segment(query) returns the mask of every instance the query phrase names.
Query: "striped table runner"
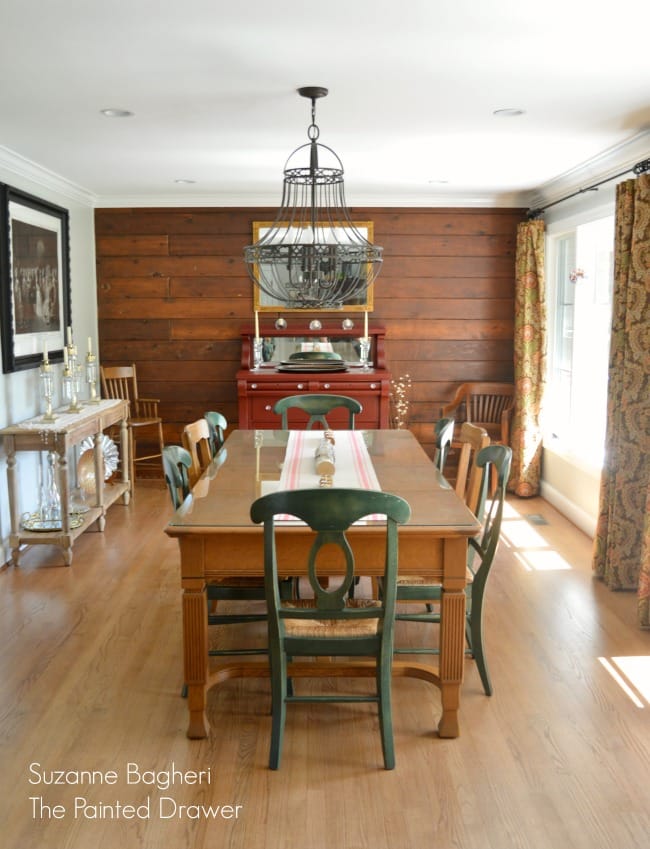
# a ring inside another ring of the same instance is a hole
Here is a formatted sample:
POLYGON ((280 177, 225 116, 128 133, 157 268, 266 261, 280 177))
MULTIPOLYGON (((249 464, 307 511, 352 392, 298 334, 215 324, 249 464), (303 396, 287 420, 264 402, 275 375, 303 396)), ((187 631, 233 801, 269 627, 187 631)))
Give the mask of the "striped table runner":
MULTIPOLYGON (((333 481, 333 488, 352 488, 381 490, 368 450, 361 431, 338 431, 334 431, 335 470, 333 481)), ((316 471, 315 457, 317 446, 323 438, 323 431, 290 431, 283 467, 277 490, 289 490, 309 488, 318 488, 321 477, 316 471)), ((385 515, 373 515, 362 521, 385 519, 385 515)), ((284 522, 290 517, 277 517, 284 522)))

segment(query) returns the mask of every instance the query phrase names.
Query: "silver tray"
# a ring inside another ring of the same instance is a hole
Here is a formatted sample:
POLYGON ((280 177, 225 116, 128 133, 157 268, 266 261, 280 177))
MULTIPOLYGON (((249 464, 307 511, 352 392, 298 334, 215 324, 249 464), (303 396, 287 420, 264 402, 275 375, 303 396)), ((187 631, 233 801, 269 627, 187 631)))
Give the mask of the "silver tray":
POLYGON ((343 361, 338 361, 324 360, 322 361, 314 361, 310 362, 304 361, 285 362, 277 366, 277 371, 282 372, 315 373, 320 373, 343 372, 348 370, 347 364, 343 361))
MULTIPOLYGON (((23 529, 34 532, 54 532, 62 530, 62 522, 53 520, 43 520, 39 518, 39 514, 34 513, 22 518, 22 525, 23 529)), ((76 513, 69 516, 68 525, 70 530, 80 527, 84 521, 83 517, 76 513)))

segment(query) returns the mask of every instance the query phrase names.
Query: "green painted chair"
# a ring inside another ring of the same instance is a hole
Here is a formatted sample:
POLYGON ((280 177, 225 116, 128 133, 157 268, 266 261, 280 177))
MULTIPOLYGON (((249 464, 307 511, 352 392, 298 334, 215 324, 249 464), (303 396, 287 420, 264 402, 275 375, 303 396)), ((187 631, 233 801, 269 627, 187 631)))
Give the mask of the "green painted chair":
POLYGON ((208 423, 210 435, 210 449, 212 457, 214 458, 225 442, 225 433, 228 426, 226 418, 221 413, 214 411, 208 411, 204 413, 204 417, 208 423))
POLYGON ((453 438, 455 422, 453 418, 447 417, 438 420, 435 425, 434 430, 436 449, 435 462, 440 472, 443 474, 449 450, 451 446, 453 438))
MULTIPOLYGON (((466 637, 468 646, 466 653, 475 659, 485 693, 488 697, 493 691, 483 644, 483 609, 486 586, 499 540, 507 483, 510 471, 512 452, 509 447, 501 445, 489 445, 478 452, 475 463, 482 471, 477 514, 482 521, 483 529, 479 537, 469 540, 468 559, 468 582, 466 588, 466 637), (492 471, 496 472, 497 488, 491 500, 486 501, 492 471)), ((399 612, 396 616, 397 621, 440 623, 440 602, 442 594, 442 586, 428 584, 426 578, 419 579, 404 575, 398 582, 397 601, 421 601, 428 605, 436 604, 435 609, 427 607, 427 611, 422 613, 399 612)), ((406 654, 439 654, 438 647, 397 647, 394 652, 406 654)))
POLYGON ((309 489, 271 493, 256 500, 251 507, 251 519, 257 523, 264 523, 264 562, 269 620, 269 646, 272 698, 272 726, 269 767, 276 770, 280 763, 287 702, 374 702, 378 704, 384 766, 388 770, 395 766, 391 706, 391 683, 398 549, 397 526, 409 520, 410 510, 408 503, 398 496, 371 490, 343 489, 309 489), (373 657, 376 663, 375 694, 302 696, 294 694, 287 673, 287 661, 300 656, 319 657, 373 657), (274 517, 279 514, 295 516, 307 524, 314 533, 306 570, 315 598, 283 602, 278 591, 278 566, 276 554, 274 517), (384 592, 380 600, 350 598, 349 593, 355 578, 355 558, 345 531, 358 519, 374 513, 386 514, 385 559, 383 581, 384 592), (332 574, 332 550, 339 555, 336 562, 345 565, 345 573, 340 584, 330 586, 326 578, 332 574))
POLYGON ((303 411, 309 418, 306 425, 307 430, 311 430, 314 424, 319 423, 325 430, 330 428, 326 416, 337 408, 344 408, 348 410, 348 429, 353 430, 355 426, 355 416, 361 413, 363 408, 359 401, 348 396, 327 394, 304 394, 288 396, 277 401, 272 411, 281 417, 281 429, 285 430, 289 429, 288 414, 289 409, 297 409, 303 411))
POLYGON ((178 509, 190 492, 189 475, 192 460, 188 451, 180 446, 174 445, 168 445, 163 447, 162 458, 165 478, 174 510, 178 509))
MULTIPOLYGON (((211 611, 208 616, 208 625, 229 625, 264 621, 268 620, 266 613, 236 613, 222 614, 218 612, 218 602, 228 600, 232 601, 265 600, 265 593, 263 581, 257 578, 236 578, 232 577, 222 581, 209 583, 207 589, 208 609, 211 611)), ((192 457, 186 449, 180 446, 168 445, 163 448, 163 465, 167 484, 174 509, 178 509, 191 492, 189 481, 189 474, 192 464, 192 457)), ((267 648, 253 648, 212 649, 208 652, 211 656, 252 655, 267 654, 267 648)), ((291 596, 291 582, 285 580, 282 590, 283 596, 291 596)), ((215 463, 222 464, 227 457, 227 453, 223 452, 215 463)))

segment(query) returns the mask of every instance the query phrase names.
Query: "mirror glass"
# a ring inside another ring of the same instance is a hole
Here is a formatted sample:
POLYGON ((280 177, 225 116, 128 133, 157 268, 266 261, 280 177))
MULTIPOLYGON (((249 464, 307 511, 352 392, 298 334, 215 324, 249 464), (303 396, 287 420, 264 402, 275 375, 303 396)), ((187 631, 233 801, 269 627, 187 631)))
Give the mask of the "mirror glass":
MULTIPOLYGON (((352 365, 359 364, 360 360, 359 354, 360 348, 358 338, 348 336, 344 337, 328 336, 317 337, 313 336, 307 337, 263 337, 263 359, 265 363, 278 364, 289 359, 292 353, 317 351, 338 353, 345 362, 352 365)), ((371 336, 371 348, 368 360, 372 361, 373 356, 372 345, 374 341, 371 336)))

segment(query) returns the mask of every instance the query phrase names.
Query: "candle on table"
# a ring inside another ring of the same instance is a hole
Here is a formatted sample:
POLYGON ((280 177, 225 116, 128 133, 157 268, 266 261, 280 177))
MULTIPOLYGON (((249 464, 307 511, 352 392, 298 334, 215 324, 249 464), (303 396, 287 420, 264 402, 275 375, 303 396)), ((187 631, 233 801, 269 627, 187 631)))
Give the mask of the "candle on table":
POLYGON ((67 367, 68 365, 68 350, 66 346, 64 346, 63 349, 63 354, 64 366, 67 367))
POLYGON ((67 326, 67 342, 68 346, 72 346, 72 330, 71 326, 67 326))
POLYGON ((364 314, 364 338, 368 339, 368 313, 367 310, 364 314))
POLYGON ((48 361, 48 354, 47 343, 44 339, 43 346, 43 361, 47 363, 48 361))
POLYGON ((254 311, 255 327, 255 336, 256 338, 260 338, 259 318, 259 314, 258 311, 254 311))
POLYGON ((87 352, 88 354, 92 354, 92 340, 90 336, 88 338, 88 343, 87 352))

